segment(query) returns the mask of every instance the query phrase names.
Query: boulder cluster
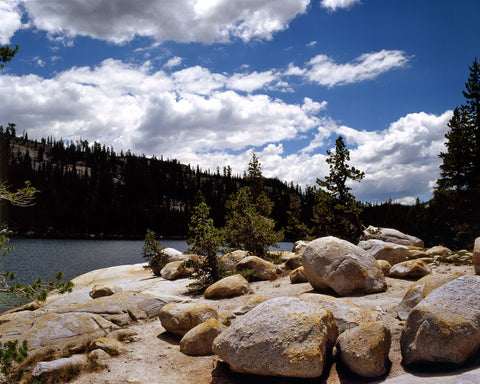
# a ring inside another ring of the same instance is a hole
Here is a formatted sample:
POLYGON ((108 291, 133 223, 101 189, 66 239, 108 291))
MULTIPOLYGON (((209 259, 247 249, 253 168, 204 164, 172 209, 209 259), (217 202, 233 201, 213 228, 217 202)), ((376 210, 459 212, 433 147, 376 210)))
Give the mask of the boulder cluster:
MULTIPOLYGON (((308 379, 322 376, 332 363, 363 379, 378 379, 388 375, 391 364, 389 355, 393 340, 392 330, 383 317, 382 308, 365 308, 350 301, 347 297, 379 294, 387 290, 387 278, 413 280, 396 310, 402 329, 397 331, 396 348, 400 350, 404 366, 415 368, 428 365, 429 369, 447 364, 463 366, 480 351, 480 302, 477 297, 480 286, 480 238, 476 240, 473 252, 461 251, 455 253, 444 247, 423 248, 422 240, 391 229, 369 227, 358 245, 333 237, 324 237, 308 242, 297 242, 291 252, 277 255, 280 266, 239 250, 222 256, 222 262, 232 274, 208 287, 201 300, 183 300, 165 295, 160 298, 154 295, 150 285, 134 292, 107 282, 88 285, 90 301, 69 304, 67 309, 59 304, 60 299, 33 311, 23 311, 4 314, 0 322, 1 341, 13 339, 22 333, 37 351, 54 346, 65 348, 66 342, 86 345, 88 355, 37 363, 32 376, 40 376, 70 364, 85 365, 89 358, 104 359, 123 352, 123 346, 114 335, 133 321, 157 317, 166 331, 178 337, 180 351, 191 356, 215 355, 229 366, 232 371, 257 375, 308 379), (253 293, 251 285, 238 271, 251 270, 257 280, 272 281, 289 272, 291 284, 308 282, 313 289, 295 297, 284 296, 271 298, 251 295, 238 309, 221 313, 215 309, 215 301, 253 293), (432 268, 438 261, 467 262, 473 266, 471 274, 434 274, 432 268)), ((178 278, 172 270, 184 260, 199 258, 195 255, 182 255, 172 251, 173 259, 162 269, 162 282, 173 284, 172 280, 178 278)))

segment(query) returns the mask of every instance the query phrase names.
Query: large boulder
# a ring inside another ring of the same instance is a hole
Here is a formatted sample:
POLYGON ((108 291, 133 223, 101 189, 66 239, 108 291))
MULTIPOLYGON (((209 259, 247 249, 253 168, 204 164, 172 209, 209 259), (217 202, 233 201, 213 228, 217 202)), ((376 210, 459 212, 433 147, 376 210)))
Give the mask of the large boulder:
POLYGON ((473 257, 473 262, 475 274, 479 275, 480 273, 480 237, 479 237, 475 239, 474 246, 473 257))
POLYGON ((435 274, 431 274, 423 277, 413 284, 410 287, 404 296, 401 302, 396 309, 398 316, 401 320, 406 320, 411 310, 434 290, 447 283, 459 277, 455 275, 435 274))
POLYGON ((174 261, 167 263, 162 269, 160 273, 161 277, 168 280, 173 280, 179 278, 184 277, 190 272, 184 265, 184 261, 174 261))
POLYGON ((338 335, 337 325, 331 312, 324 308, 309 304, 297 298, 280 297, 265 301, 243 316, 237 319, 234 324, 216 338, 213 344, 213 351, 223 360, 228 363, 233 371, 261 375, 307 378, 318 377, 322 375, 326 362, 338 335))
POLYGON ((389 361, 388 357, 391 344, 391 331, 385 323, 381 322, 370 322, 348 330, 341 334, 337 340, 337 353, 341 360, 353 373, 366 378, 374 378, 386 375, 389 361))
POLYGON ((442 246, 435 246, 426 250, 425 253, 426 253, 430 256, 436 256, 434 255, 443 256, 448 256, 452 254, 453 253, 449 248, 442 246))
POLYGON ((277 278, 276 268, 274 264, 259 257, 255 256, 248 256, 238 262, 236 267, 238 271, 242 270, 251 269, 255 271, 255 277, 260 280, 273 280, 277 278))
POLYGON ((294 255, 288 258, 285 262, 286 269, 287 268, 291 270, 294 270, 302 266, 302 256, 298 254, 294 254, 294 255))
POLYGON ((188 355, 197 356, 213 355, 212 348, 212 343, 217 336, 227 328, 226 326, 216 319, 210 319, 189 330, 180 341, 180 351, 188 355))
POLYGON ((402 245, 410 246, 414 246, 422 248, 425 246, 422 240, 416 237, 409 235, 403 233, 397 230, 389 228, 383 228, 371 226, 364 230, 363 235, 364 239, 378 239, 386 242, 390 242, 402 245))
POLYGON ((247 294, 251 289, 249 282, 241 275, 237 274, 238 275, 229 276, 222 279, 209 286, 204 293, 204 297, 208 299, 214 299, 227 298, 247 294))
POLYGON ((402 331, 400 343, 403 360, 405 364, 422 363, 451 363, 461 365, 478 351, 480 347, 480 302, 477 297, 480 290, 480 278, 473 276, 463 276, 436 289, 412 309, 402 331))
POLYGON ((406 246, 380 240, 376 239, 372 239, 359 242, 358 246, 363 249, 370 253, 376 260, 383 260, 387 261, 392 265, 402 262, 407 260, 407 256, 409 252, 409 248, 406 246))
POLYGON ((245 304, 238 308, 232 312, 236 315, 243 315, 245 314, 260 304, 268 299, 267 297, 257 296, 252 296, 246 300, 245 304))
POLYGON ((362 324, 379 321, 382 319, 379 313, 374 310, 363 307, 344 299, 341 299, 326 295, 311 293, 306 293, 301 295, 300 294, 300 299, 309 303, 323 307, 331 311, 337 323, 340 333, 341 333, 348 329, 354 328, 362 324))
POLYGON ((236 250, 223 255, 222 254, 219 258, 221 263, 222 263, 223 267, 226 271, 232 271, 236 270, 236 269, 238 262, 248 256, 248 252, 246 251, 240 250, 236 250))
POLYGON ((387 286, 384 275, 375 259, 367 252, 359 247, 348 242, 334 237, 323 237, 310 242, 302 256, 303 265, 306 277, 311 285, 317 290, 333 289, 339 295, 345 296, 354 293, 369 293, 385 291, 387 286))
POLYGON ((422 277, 432 273, 432 270, 428 264, 424 261, 420 259, 416 259, 412 260, 408 260, 404 262, 393 265, 389 273, 389 277, 400 278, 406 279, 422 277))
POLYGON ((167 331, 177 335, 183 336, 192 328, 212 318, 217 319, 218 315, 217 311, 209 305, 200 303, 172 303, 164 306, 159 313, 159 317, 162 325, 167 331))

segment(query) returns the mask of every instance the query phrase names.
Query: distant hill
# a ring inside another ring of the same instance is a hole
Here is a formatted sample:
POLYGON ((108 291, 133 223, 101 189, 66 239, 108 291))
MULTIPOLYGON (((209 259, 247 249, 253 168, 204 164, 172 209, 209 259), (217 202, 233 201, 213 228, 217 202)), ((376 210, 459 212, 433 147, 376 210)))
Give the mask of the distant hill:
MULTIPOLYGON (((1 221, 17 234, 39 237, 120 238, 143 239, 147 228, 154 230, 157 234, 168 237, 185 237, 191 208, 198 190, 202 191, 208 203, 217 226, 224 225, 225 203, 229 196, 246 183, 243 176, 233 175, 229 165, 213 172, 183 164, 174 159, 152 158, 133 154, 129 151, 117 153, 111 148, 96 142, 92 144, 83 139, 71 144, 51 137, 38 141, 28 140, 28 133, 18 138, 13 130, 7 128, 7 132, 0 132, 0 179, 7 180, 12 188, 22 187, 24 180, 30 180, 39 191, 35 205, 28 208, 15 208, 3 203, 1 221)), ((265 179, 264 183, 267 194, 275 203, 273 214, 279 228, 285 226, 291 194, 296 194, 305 199, 298 186, 289 185, 276 179, 265 179)))

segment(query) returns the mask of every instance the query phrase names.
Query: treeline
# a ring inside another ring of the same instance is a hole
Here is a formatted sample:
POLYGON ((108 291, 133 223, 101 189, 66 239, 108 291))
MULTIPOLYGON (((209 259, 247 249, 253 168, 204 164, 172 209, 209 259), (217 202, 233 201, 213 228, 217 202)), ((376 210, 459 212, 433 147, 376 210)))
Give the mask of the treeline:
MULTIPOLYGON (((85 140, 69 143, 51 138, 34 141, 28 139, 28 133, 17 138, 14 124, 10 124, 6 129, 0 128, 0 162, 4 165, 0 178, 8 183, 12 189, 21 187, 26 179, 39 190, 34 206, 19 209, 3 202, 1 222, 16 234, 33 236, 123 238, 143 239, 147 227, 166 237, 185 237, 190 213, 196 194, 200 190, 211 208, 216 226, 224 226, 225 204, 229 196, 247 183, 242 175, 233 175, 229 165, 214 172, 182 164, 175 160, 152 158, 133 154, 129 151, 116 153, 113 148, 96 143, 90 144, 85 140)), ((274 203, 272 217, 280 227, 287 219, 286 215, 291 195, 301 195, 299 187, 285 184, 276 179, 265 179, 265 189, 269 197, 274 203)))
MULTIPOLYGON (((9 124, 5 129, 0 125, 0 182, 6 182, 12 190, 22 187, 27 179, 39 191, 32 207, 16 207, 0 201, 0 223, 17 235, 38 237, 101 238, 144 239, 147 228, 164 237, 185 237, 196 194, 200 190, 211 209, 210 213, 217 228, 225 226, 226 203, 231 195, 249 183, 245 175, 233 175, 230 167, 226 166, 213 172, 182 164, 175 160, 134 155, 130 151, 117 153, 112 148, 96 143, 90 144, 85 140, 69 143, 49 137, 39 141, 28 140, 28 133, 17 137, 15 124, 9 124)), ((461 202, 456 195, 449 196, 437 190, 434 199, 408 206, 388 201, 380 204, 360 203, 359 220, 364 227, 370 225, 394 228, 423 239, 427 246, 442 244, 457 249, 472 248, 474 239, 478 236, 478 200, 460 208, 461 202)), ((300 187, 265 177, 262 187, 274 205, 270 217, 276 222, 276 230, 284 229, 285 241, 331 234, 316 228, 316 222, 322 222, 322 217, 315 217, 321 194, 318 187, 308 187, 302 191, 300 187)), ((334 214, 329 220, 332 224, 337 218, 334 214)))

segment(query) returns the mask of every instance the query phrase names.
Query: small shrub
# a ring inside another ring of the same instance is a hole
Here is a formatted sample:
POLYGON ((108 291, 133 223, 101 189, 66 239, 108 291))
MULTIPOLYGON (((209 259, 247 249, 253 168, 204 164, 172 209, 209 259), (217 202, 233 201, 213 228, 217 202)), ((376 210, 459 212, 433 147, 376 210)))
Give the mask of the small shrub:
POLYGON ((156 238, 155 232, 147 228, 146 236, 144 242, 142 253, 143 258, 147 260, 150 263, 144 268, 150 268, 155 276, 160 276, 160 273, 163 268, 168 262, 168 255, 163 251, 164 249, 156 238))

